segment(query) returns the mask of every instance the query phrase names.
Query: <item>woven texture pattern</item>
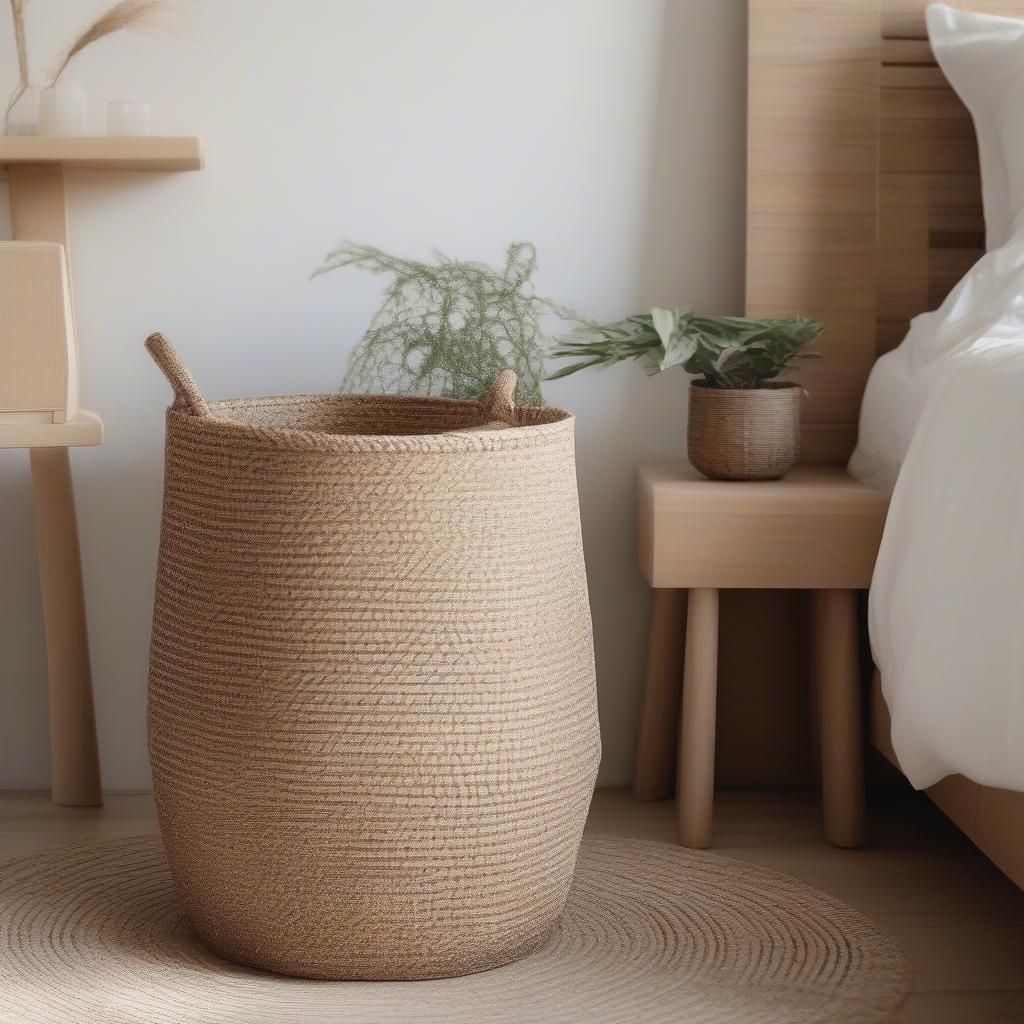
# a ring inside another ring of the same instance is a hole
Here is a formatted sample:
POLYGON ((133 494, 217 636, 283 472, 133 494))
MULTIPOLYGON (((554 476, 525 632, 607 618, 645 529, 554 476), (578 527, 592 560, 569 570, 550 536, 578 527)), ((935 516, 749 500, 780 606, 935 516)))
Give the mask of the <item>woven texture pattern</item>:
POLYGON ((867 1024, 885 1020, 908 986, 909 961, 892 939, 849 907, 783 874, 716 856, 661 844, 611 839, 586 839, 566 913, 542 946, 530 956, 504 968, 464 978, 413 983, 319 983, 270 976, 225 963, 197 943, 179 908, 157 836, 140 836, 112 842, 83 844, 0 865, 0 1020, 29 1024, 384 1024, 867 1024))
POLYGON ((800 408, 803 390, 797 385, 776 388, 729 390, 711 388, 699 385, 690 386, 688 429, 688 457, 693 467, 709 478, 727 480, 768 480, 782 478, 798 461, 800 446, 800 408))
POLYGON ((485 403, 411 398, 316 396, 203 403, 162 339, 150 339, 150 349, 173 383, 179 400, 168 412, 164 503, 151 654, 149 710, 150 750, 160 822, 184 908, 206 944, 232 959, 287 974, 318 978, 411 979, 463 974, 504 964, 533 950, 554 927, 566 900, 599 758, 592 641, 575 480, 572 417, 560 410, 512 408, 515 374, 502 374, 485 403), (506 419, 511 429, 444 432, 506 419))

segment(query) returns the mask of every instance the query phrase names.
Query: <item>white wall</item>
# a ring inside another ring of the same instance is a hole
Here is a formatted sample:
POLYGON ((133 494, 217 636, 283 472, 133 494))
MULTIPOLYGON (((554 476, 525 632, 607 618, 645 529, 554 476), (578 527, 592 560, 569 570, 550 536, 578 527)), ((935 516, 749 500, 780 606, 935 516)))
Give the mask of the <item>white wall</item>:
MULTIPOLYGON (((381 281, 350 271, 309 282, 306 277, 333 244, 346 237, 416 257, 436 246, 453 255, 498 261, 510 240, 533 240, 540 256, 538 291, 598 318, 616 318, 655 304, 693 304, 713 313, 741 310, 745 30, 742 0, 196 0, 190 39, 126 36, 97 45, 67 76, 89 90, 98 132, 107 98, 148 99, 160 133, 200 134, 208 163, 201 173, 171 175, 78 173, 69 182, 73 263, 81 340, 83 404, 102 413, 108 438, 102 447, 73 452, 105 785, 140 788, 148 783, 144 719, 149 630, 160 503, 162 420, 169 390, 143 351, 142 338, 158 327, 173 339, 210 397, 335 390, 349 352, 377 305, 381 281)), ((652 380, 632 365, 548 385, 547 400, 578 412, 578 469, 594 618, 605 753, 602 781, 619 784, 628 778, 643 662, 647 593, 635 567, 634 466, 642 458, 674 456, 684 451, 685 378, 677 372, 652 380)), ((49 778, 44 665, 26 453, 0 452, 0 787, 43 787, 49 778)), ((29 35, 34 63, 48 68, 67 37, 107 4, 106 0, 30 4, 29 35)), ((0 69, 11 79, 14 62, 10 33, 0 21, 0 69)))

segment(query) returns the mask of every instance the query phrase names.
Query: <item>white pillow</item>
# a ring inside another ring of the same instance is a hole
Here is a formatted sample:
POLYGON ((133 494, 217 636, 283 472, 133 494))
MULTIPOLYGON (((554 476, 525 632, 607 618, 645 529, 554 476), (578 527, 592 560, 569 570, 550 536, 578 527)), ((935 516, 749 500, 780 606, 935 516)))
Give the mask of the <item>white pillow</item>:
POLYGON ((972 115, 978 140, 986 234, 986 248, 990 251, 1004 244, 1024 222, 1024 46, 1024 20, 960 10, 944 4, 930 4, 925 13, 932 50, 943 72, 972 115))

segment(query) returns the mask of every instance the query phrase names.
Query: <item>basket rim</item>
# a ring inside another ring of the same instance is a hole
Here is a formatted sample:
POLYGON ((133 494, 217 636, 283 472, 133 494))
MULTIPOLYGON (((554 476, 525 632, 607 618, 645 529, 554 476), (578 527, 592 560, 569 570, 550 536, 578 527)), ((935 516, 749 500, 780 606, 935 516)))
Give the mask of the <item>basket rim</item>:
POLYGON ((435 397, 328 393, 246 397, 207 402, 209 415, 198 415, 172 405, 167 408, 167 423, 199 435, 219 436, 285 450, 348 453, 425 452, 448 453, 513 450, 543 445, 573 432, 575 416, 567 410, 551 406, 517 406, 514 413, 542 414, 550 418, 543 422, 510 424, 510 430, 482 430, 476 433, 470 428, 458 428, 449 432, 414 434, 345 434, 286 427, 250 424, 223 414, 250 408, 316 404, 415 405, 477 410, 485 423, 489 415, 481 401, 439 398, 435 397))
POLYGON ((781 394, 789 394, 795 390, 803 391, 802 383, 795 381, 778 381, 774 380, 766 382, 764 386, 747 388, 723 388, 715 386, 701 378, 690 381, 690 388, 701 395, 708 394, 759 396, 775 396, 781 394))

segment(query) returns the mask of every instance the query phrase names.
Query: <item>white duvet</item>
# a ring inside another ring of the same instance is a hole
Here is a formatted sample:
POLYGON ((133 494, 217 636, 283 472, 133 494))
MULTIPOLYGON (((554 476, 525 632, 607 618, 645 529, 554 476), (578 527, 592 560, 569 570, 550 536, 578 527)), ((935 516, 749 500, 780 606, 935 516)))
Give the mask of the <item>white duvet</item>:
POLYGON ((954 772, 986 785, 1024 790, 1024 232, 979 261, 937 311, 916 318, 902 346, 879 361, 869 383, 862 414, 860 445, 849 466, 853 474, 884 488, 895 479, 890 510, 870 594, 869 615, 872 646, 892 720, 892 741, 902 769, 915 787, 923 788, 954 772))
POLYGON ((949 358, 947 371, 929 399, 896 484, 870 594, 869 616, 872 645, 892 720, 892 741, 901 766, 913 785, 924 789, 948 774, 959 773, 987 785, 1024 790, 1024 322, 1019 342, 984 337, 949 358))

